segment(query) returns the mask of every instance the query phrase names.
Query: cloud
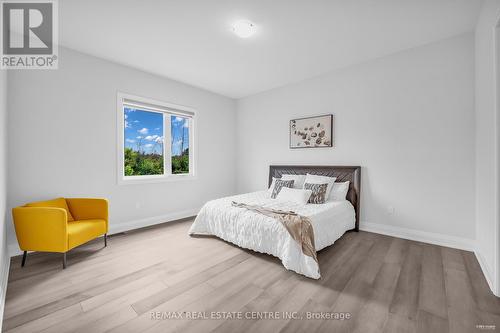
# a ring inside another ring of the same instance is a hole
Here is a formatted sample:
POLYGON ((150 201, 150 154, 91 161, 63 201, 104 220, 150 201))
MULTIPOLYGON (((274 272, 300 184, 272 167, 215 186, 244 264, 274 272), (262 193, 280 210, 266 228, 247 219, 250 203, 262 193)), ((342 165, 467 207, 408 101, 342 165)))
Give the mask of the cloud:
POLYGON ((148 148, 149 148, 153 147, 153 144, 147 144, 143 147, 148 148))
POLYGON ((163 143, 163 135, 162 137, 158 137, 154 140, 155 142, 160 144, 163 143))
POLYGON ((158 138, 161 138, 157 135, 149 135, 147 136, 143 139, 150 141, 154 141, 156 142, 158 138))
POLYGON ((136 139, 143 139, 143 137, 141 136, 137 136, 136 139))
POLYGON ((183 127, 188 128, 189 128, 189 122, 187 120, 187 118, 183 126, 183 127))
POLYGON ((143 128, 137 131, 139 132, 139 133, 144 135, 147 134, 148 134, 149 130, 147 128, 143 128))
POLYGON ((176 116, 175 120, 176 122, 180 122, 184 120, 184 118, 176 116))
POLYGON ((139 123, 141 121, 137 120, 134 120, 133 123, 139 123))
POLYGON ((128 139, 124 140, 128 143, 135 143, 135 140, 131 139, 126 138, 128 139))
POLYGON ((159 129, 160 131, 160 127, 158 127, 154 129, 158 131, 159 129))
POLYGON ((125 128, 131 128, 131 125, 127 119, 128 119, 128 115, 126 113, 124 116, 124 124, 125 128))

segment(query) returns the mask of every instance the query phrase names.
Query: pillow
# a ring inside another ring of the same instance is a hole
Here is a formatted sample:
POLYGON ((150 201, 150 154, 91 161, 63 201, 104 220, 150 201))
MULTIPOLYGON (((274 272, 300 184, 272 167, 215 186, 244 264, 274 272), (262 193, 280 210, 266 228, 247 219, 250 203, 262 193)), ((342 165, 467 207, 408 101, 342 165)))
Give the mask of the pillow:
POLYGON ((292 180, 286 180, 276 179, 274 183, 274 187, 272 191, 271 198, 275 199, 283 187, 293 188, 294 181, 292 180))
POLYGON ((272 193, 272 192, 274 188, 276 179, 280 179, 278 178, 273 177, 272 180, 271 184, 268 189, 268 192, 271 193, 272 193))
POLYGON ((322 184, 326 183, 328 184, 326 192, 326 198, 329 198, 333 185, 336 179, 336 177, 331 177, 308 174, 307 173, 306 178, 304 183, 317 184, 322 184))
POLYGON ((304 185, 304 189, 309 190, 313 191, 312 192, 311 196, 309 198, 308 203, 317 204, 324 204, 327 198, 326 194, 328 186, 328 184, 327 183, 321 184, 317 184, 305 183, 304 185))
POLYGON ((58 198, 52 200, 35 202, 26 204, 26 207, 43 207, 58 208, 62 208, 66 210, 67 214, 67 221, 69 222, 74 221, 74 219, 71 214, 68 207, 65 199, 63 198, 58 198))
POLYGON ((289 201, 303 205, 305 205, 308 201, 312 193, 312 190, 298 189, 283 187, 279 193, 276 199, 284 201, 289 201))
POLYGON ((336 182, 333 184, 332 191, 331 191, 329 199, 335 201, 342 201, 346 200, 346 196, 349 188, 349 181, 345 181, 347 182, 336 182))
POLYGON ((287 174, 283 174, 281 178, 283 180, 294 180, 294 184, 293 188, 298 189, 302 189, 303 187, 306 176, 307 175, 299 175, 287 174))

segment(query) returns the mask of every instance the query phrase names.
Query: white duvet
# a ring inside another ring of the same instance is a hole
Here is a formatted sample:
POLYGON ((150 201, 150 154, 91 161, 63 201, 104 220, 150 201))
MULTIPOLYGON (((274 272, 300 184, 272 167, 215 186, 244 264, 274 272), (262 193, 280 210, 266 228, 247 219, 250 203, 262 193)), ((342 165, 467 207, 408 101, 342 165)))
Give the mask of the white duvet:
POLYGON ((324 204, 312 204, 300 205, 296 203, 280 201, 276 199, 271 199, 268 191, 260 191, 208 201, 200 211, 190 229, 188 234, 214 235, 241 247, 272 255, 280 258, 285 268, 314 279, 321 278, 319 266, 313 258, 303 254, 300 246, 290 235, 282 224, 277 220, 247 209, 232 207, 232 201, 261 206, 274 209, 294 211, 299 214, 310 218, 314 229, 316 251, 318 251, 332 244, 348 230, 353 229, 355 225, 355 211, 350 201, 330 201, 324 204))

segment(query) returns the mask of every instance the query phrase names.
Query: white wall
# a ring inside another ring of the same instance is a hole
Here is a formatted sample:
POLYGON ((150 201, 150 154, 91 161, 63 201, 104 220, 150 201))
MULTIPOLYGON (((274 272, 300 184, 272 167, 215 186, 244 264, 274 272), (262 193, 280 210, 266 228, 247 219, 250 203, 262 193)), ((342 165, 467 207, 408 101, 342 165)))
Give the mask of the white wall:
POLYGON ((1 329, 5 298, 5 295, 7 284, 10 259, 7 252, 6 238, 7 230, 7 221, 6 217, 9 213, 6 208, 7 192, 6 182, 7 170, 7 86, 7 70, 0 70, 0 332, 1 329))
MULTIPOLYGON (((497 25, 495 35, 496 33, 496 108, 497 106, 496 115, 496 157, 495 166, 497 179, 496 184, 496 207, 495 222, 497 238, 495 242, 494 251, 496 259, 495 266, 494 265, 496 288, 492 288, 495 294, 500 297, 500 19, 499 20, 499 25, 497 25)), ((500 1, 496 12, 500 15, 500 1)))
POLYGON ((7 109, 7 70, 0 70, 0 332, 1 330, 3 313, 8 279, 8 272, 10 264, 10 260, 7 249, 7 216, 11 213, 6 209, 7 193, 7 109))
MULTIPOLYGON (((206 91, 70 50, 61 48, 59 70, 47 71, 30 70, 13 72, 9 77, 9 165, 8 204, 9 208, 31 201, 61 196, 76 197, 107 197, 110 202, 110 229, 115 231, 187 215, 194 215, 206 200, 231 194, 235 192, 235 101, 206 91), (197 180, 135 185, 117 185, 116 101, 118 91, 192 107, 197 110, 197 180)), ((9 243, 18 245, 11 231, 9 243)))
POLYGON ((490 287, 495 290, 495 276, 498 276, 496 283, 500 283, 500 277, 498 273, 498 250, 497 246, 498 232, 498 206, 499 202, 498 191, 498 173, 499 165, 496 144, 498 132, 495 76, 496 71, 495 58, 495 28, 500 17, 500 0, 486 0, 483 5, 475 32, 476 97, 476 219, 476 233, 478 257, 486 276, 490 283, 490 287))
POLYGON ((237 106, 238 150, 238 193, 265 188, 267 184, 268 165, 276 163, 343 165, 362 165, 361 225, 382 228, 402 227, 426 233, 441 234, 457 246, 469 247, 475 236, 475 184, 474 87, 474 35, 470 33, 409 50, 353 67, 333 72, 326 75, 239 100, 237 106), (333 112, 336 118, 335 149, 292 150, 288 148, 288 121, 293 118, 333 112), (396 208, 393 215, 388 214, 388 206, 396 208))

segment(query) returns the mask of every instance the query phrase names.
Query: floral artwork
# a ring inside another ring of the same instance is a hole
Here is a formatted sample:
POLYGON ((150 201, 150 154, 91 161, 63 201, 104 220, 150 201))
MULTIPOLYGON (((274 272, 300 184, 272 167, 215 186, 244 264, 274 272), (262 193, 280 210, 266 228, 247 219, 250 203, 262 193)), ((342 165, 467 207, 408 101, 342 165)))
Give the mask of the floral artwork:
POLYGON ((329 147, 333 147, 333 115, 325 115, 321 116, 311 117, 306 118, 294 119, 290 121, 290 148, 308 148, 329 147))

